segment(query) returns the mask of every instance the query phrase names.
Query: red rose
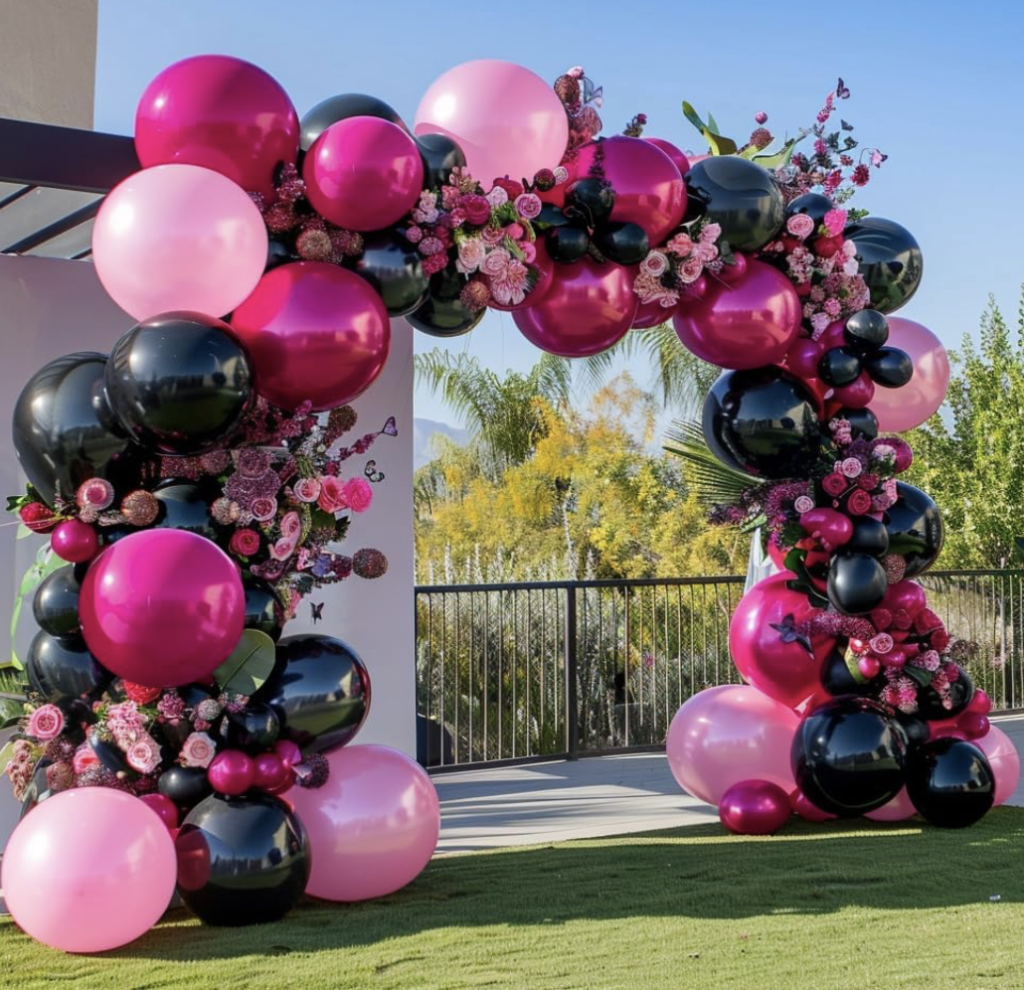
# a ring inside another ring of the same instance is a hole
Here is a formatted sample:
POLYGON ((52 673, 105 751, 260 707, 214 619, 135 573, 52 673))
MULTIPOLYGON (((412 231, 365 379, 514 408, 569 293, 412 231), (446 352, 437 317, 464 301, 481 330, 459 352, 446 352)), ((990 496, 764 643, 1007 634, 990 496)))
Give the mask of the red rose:
POLYGON ((333 513, 349 507, 345 494, 344 485, 339 478, 329 475, 321 477, 321 488, 317 503, 324 512, 333 513))
POLYGON ((930 637, 930 641, 932 648, 941 651, 945 650, 949 645, 951 638, 946 629, 939 629, 932 632, 930 637))
POLYGON ((914 620, 914 627, 916 632, 920 635, 924 635, 935 631, 944 629, 943 623, 933 610, 929 608, 923 608, 916 616, 914 620))
POLYGON ((39 502, 32 502, 20 507, 19 516, 28 529, 36 533, 48 533, 56 526, 58 521, 53 510, 39 502))
POLYGON ((839 248, 834 239, 827 237, 819 237, 814 242, 813 247, 816 254, 822 258, 831 258, 836 254, 839 248))
POLYGON ((847 479, 837 472, 832 472, 823 479, 822 486, 826 493, 832 496, 838 496, 844 493, 848 485, 847 479))
POLYGON ((853 491, 848 498, 846 503, 847 511, 852 515, 862 515, 871 511, 872 503, 871 496, 865 491, 858 488, 853 491))
POLYGON ((879 479, 876 474, 865 472, 857 480, 858 487, 869 492, 873 491, 879 485, 879 479))
POLYGON ((459 204, 465 213, 467 222, 474 225, 483 225, 489 221, 491 213, 491 205, 484 196, 476 194, 467 194, 462 197, 459 204))
POLYGON ((881 632, 888 630, 893 623, 893 618, 892 614, 888 609, 882 608, 877 608, 870 613, 870 619, 875 628, 881 632))
POLYGON ((513 201, 524 192, 524 188, 522 184, 508 178, 494 179, 493 186, 503 188, 507 194, 509 201, 513 201))
POLYGON ((244 528, 235 531, 229 542, 229 550, 239 556, 250 557, 257 553, 260 547, 260 539, 258 533, 250 528, 244 528))
POLYGON ((812 288, 812 283, 808 281, 806 282, 801 282, 794 285, 795 290, 798 296, 802 297, 806 297, 810 295, 812 288))
POLYGON ((155 700, 162 694, 162 688, 156 688, 128 681, 123 681, 124 692, 128 699, 139 705, 145 705, 155 700))

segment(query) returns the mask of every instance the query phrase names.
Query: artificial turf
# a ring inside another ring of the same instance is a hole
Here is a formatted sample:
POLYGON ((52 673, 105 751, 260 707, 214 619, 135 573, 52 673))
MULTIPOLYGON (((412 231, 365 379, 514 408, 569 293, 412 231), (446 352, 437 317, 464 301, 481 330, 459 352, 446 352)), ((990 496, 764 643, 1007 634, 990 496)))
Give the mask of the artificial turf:
POLYGON ((204 927, 180 909, 129 947, 99 956, 68 956, 29 941, 8 919, 0 925, 0 986, 14 988, 185 988, 189 990, 373 988, 571 988, 801 990, 923 990, 1024 987, 1024 809, 998 808, 970 830, 945 831, 914 823, 891 825, 793 823, 773 838, 732 837, 715 825, 438 858, 412 886, 386 899, 352 907, 305 900, 281 923, 235 929, 204 927))

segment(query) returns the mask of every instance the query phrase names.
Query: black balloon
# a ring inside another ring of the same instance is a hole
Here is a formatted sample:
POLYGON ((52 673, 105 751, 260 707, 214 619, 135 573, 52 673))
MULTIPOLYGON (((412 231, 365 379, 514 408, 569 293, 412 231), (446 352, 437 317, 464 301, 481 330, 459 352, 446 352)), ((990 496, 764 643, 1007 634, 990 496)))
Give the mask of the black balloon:
POLYGON ((844 548, 830 560, 828 579, 828 597, 832 605, 840 612, 847 615, 858 615, 868 613, 880 605, 888 587, 885 569, 877 558, 864 553, 848 552, 844 548))
POLYGON ((734 251, 755 251, 763 247, 778 234, 786 220, 786 207, 780 187, 772 174, 757 164, 736 156, 711 156, 693 166, 684 178, 693 211, 722 226, 722 237, 734 251))
POLYGON ((93 729, 89 734, 89 747, 102 765, 123 779, 132 780, 137 780, 141 775, 129 765, 125 751, 111 738, 104 739, 99 730, 93 729))
POLYGON ((860 516, 854 520, 853 537, 841 548, 846 552, 853 552, 866 554, 876 557, 882 557, 888 552, 889 544, 889 534, 883 521, 866 516, 860 516))
POLYGON ((947 828, 960 828, 974 824, 992 807, 995 791, 994 775, 986 756, 979 747, 969 742, 952 738, 943 738, 925 744, 912 753, 907 766, 907 790, 914 807, 932 825, 947 828))
POLYGON ((186 812, 204 800, 212 791, 205 767, 191 767, 171 766, 160 775, 158 782, 158 791, 174 802, 182 812, 186 812))
POLYGON ((891 313, 909 301, 919 286, 923 272, 923 261, 920 247, 910 232, 895 222, 881 218, 867 217, 844 229, 843 238, 855 244, 860 271, 870 291, 872 308, 883 313, 891 313))
POLYGON ((245 595, 245 627, 263 632, 275 641, 279 639, 282 631, 283 610, 276 594, 271 586, 258 578, 247 577, 243 579, 245 595))
POLYGON ((113 675, 103 667, 88 650, 83 641, 75 638, 58 639, 41 630, 32 640, 25 659, 25 669, 31 688, 48 702, 64 705, 76 699, 97 695, 110 683, 113 675))
POLYGON ((276 239, 270 239, 268 243, 268 251, 265 271, 269 271, 281 265, 300 260, 300 256, 296 254, 288 244, 276 239))
POLYGON ((889 388, 898 388, 907 384, 912 378, 914 369, 912 360, 906 352, 893 347, 882 347, 874 353, 867 356, 864 361, 865 369, 876 384, 889 388))
POLYGON ((885 315, 875 310, 865 309, 854 314, 847 319, 844 328, 844 338, 848 346, 857 353, 863 355, 876 350, 886 343, 889 333, 888 322, 885 315))
POLYGON ((278 644, 275 668, 269 679, 257 693, 254 700, 269 703, 280 720, 282 738, 292 740, 306 751, 321 752, 332 750, 349 742, 359 729, 366 716, 370 701, 370 679, 366 668, 356 653, 341 640, 316 634, 304 634, 284 638, 278 644))
POLYGON ((869 408, 854 409, 842 408, 835 414, 835 418, 846 419, 850 424, 852 433, 855 439, 874 439, 878 436, 879 428, 877 418, 869 408))
POLYGON ((300 898, 310 877, 311 861, 308 837, 298 817, 284 802, 269 794, 253 792, 244 797, 209 796, 188 814, 175 840, 178 863, 178 893, 189 909, 205 922, 213 925, 234 926, 270 922, 282 918, 300 898))
POLYGON ((912 577, 923 572, 933 565, 942 548, 944 537, 944 525, 938 506, 925 492, 907 483, 897 481, 897 502, 886 511, 886 525, 889 533, 890 553, 902 556, 906 563, 906 577, 912 577))
POLYGON ((77 567, 69 564, 53 572, 37 588, 32 604, 35 621, 45 633, 62 640, 70 640, 81 646, 80 625, 78 610, 78 601, 81 584, 77 567))
POLYGON ((588 227, 594 227, 609 217, 614 206, 615 196, 612 186, 604 179, 589 176, 571 184, 566 192, 564 212, 571 219, 579 222, 588 227))
POLYGON ((225 323, 201 314, 185 312, 163 314, 140 323, 116 342, 105 372, 105 391, 108 405, 124 429, 143 447, 165 454, 198 454, 223 444, 238 425, 247 410, 253 392, 251 367, 247 352, 225 323))
POLYGON ((807 474, 819 455, 821 435, 815 402, 809 391, 799 380, 775 366, 745 371, 727 371, 716 380, 705 399, 702 418, 703 433, 708 446, 718 459, 728 466, 756 476, 771 478, 799 477, 807 474))
POLYGON ((424 167, 424 189, 437 189, 447 184, 455 167, 464 167, 467 162, 464 152, 451 137, 437 132, 416 137, 415 139, 424 167))
POLYGON ((269 705, 257 702, 251 702, 246 708, 238 712, 226 712, 220 719, 217 730, 218 737, 229 748, 243 750, 250 753, 256 753, 269 750, 278 739, 280 728, 278 717, 269 705))
POLYGON ((585 228, 577 226, 557 226, 550 229, 546 236, 546 244, 549 255, 554 261, 562 263, 573 263, 579 261, 587 254, 590 243, 590 235, 585 228))
MULTIPOLYGON (((211 484, 174 479, 168 479, 156 486, 152 492, 158 503, 158 515, 149 528, 183 529, 195 533, 216 542, 223 532, 214 521, 210 513, 210 507, 220 494, 211 484)), ((139 530, 139 527, 127 525, 100 527, 100 537, 104 544, 111 544, 139 530)))
POLYGON ((818 377, 827 384, 834 387, 841 387, 851 384, 860 376, 862 369, 861 358, 850 349, 843 347, 834 347, 825 351, 819 361, 818 370, 818 377))
POLYGON ((815 232, 824 222, 825 215, 836 207, 833 201, 820 193, 805 193, 789 202, 786 208, 787 216, 802 214, 809 216, 815 222, 815 232))
POLYGON ((958 678, 950 683, 947 697, 950 707, 945 707, 943 698, 932 685, 918 686, 918 717, 927 720, 942 720, 956 716, 963 712, 974 697, 975 687, 972 680, 966 671, 957 664, 958 678))
POLYGON ((639 264, 649 253, 650 247, 648 235, 644 229, 635 223, 609 223, 596 230, 592 242, 607 259, 621 265, 639 264))
POLYGON ((420 255, 415 246, 398 234, 385 231, 364 236, 364 251, 354 263, 353 270, 368 282, 381 297, 389 314, 394 317, 403 316, 418 309, 426 299, 430 283, 428 276, 423 271, 420 255))
POLYGON ((791 764, 797 784, 809 800, 822 810, 845 817, 856 817, 882 806, 898 794, 904 784, 904 769, 907 753, 907 742, 902 728, 896 720, 889 717, 883 707, 865 698, 841 697, 818 708, 802 722, 795 735, 791 752, 791 764))
POLYGON ((439 337, 454 337, 469 332, 484 318, 486 308, 475 312, 463 304, 459 295, 466 284, 466 279, 459 273, 446 269, 431 277, 426 299, 421 306, 406 316, 407 321, 415 328, 429 335, 439 337))
POLYGON ((842 651, 835 649, 826 657, 821 670, 821 682, 828 692, 834 696, 851 695, 868 695, 872 690, 873 682, 865 682, 856 678, 850 668, 842 651))
POLYGON ((915 747, 927 742, 930 736, 930 728, 926 720, 917 716, 905 714, 897 711, 894 716, 906 736, 909 747, 915 747))
POLYGON ((46 772, 47 768, 52 765, 53 761, 44 756, 37 762, 33 771, 32 778, 22 797, 22 804, 19 816, 19 821, 23 818, 40 803, 52 796, 53 792, 49 788, 46 772))
POLYGON ((387 120, 409 131, 397 112, 384 101, 369 95, 357 93, 348 93, 327 98, 315 106, 302 117, 300 125, 300 149, 303 153, 308 150, 323 131, 333 124, 348 118, 358 116, 371 116, 387 120))

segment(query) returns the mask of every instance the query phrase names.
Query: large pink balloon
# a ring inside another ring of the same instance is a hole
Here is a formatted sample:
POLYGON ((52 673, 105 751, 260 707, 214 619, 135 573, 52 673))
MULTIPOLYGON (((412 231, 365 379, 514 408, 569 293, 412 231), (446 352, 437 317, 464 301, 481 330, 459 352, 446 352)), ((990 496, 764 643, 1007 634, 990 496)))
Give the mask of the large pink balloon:
POLYGON ((669 322, 672 318, 675 307, 663 307, 658 299, 648 303, 640 302, 632 324, 632 329, 648 329, 669 322))
POLYGON ((292 789, 286 799, 298 814, 309 835, 313 865, 306 893, 332 901, 352 902, 385 896, 407 885, 424 869, 434 852, 439 832, 440 818, 438 797, 428 775, 414 760, 398 750, 379 745, 350 745, 325 754, 331 766, 327 784, 315 790, 292 789))
POLYGON ((571 265, 557 265, 551 287, 537 305, 515 311, 514 318, 516 325, 527 339, 542 350, 565 357, 583 357, 598 353, 614 345, 628 332, 636 315, 638 300, 633 290, 633 270, 611 263, 599 264, 588 257, 571 265))
POLYGON ((234 57, 219 55, 201 55, 182 60, 164 69, 148 85, 139 102, 135 122, 135 146, 142 167, 174 163, 199 165, 219 172, 247 190, 273 196, 273 174, 279 162, 295 162, 299 145, 299 118, 286 92, 269 74, 254 65, 234 57))
POLYGON ((790 749, 800 718, 795 712, 749 685, 723 685, 702 691, 689 699, 677 712, 668 730, 666 745, 669 767, 680 786, 699 799, 717 806, 725 793, 732 785, 748 779, 765 780, 778 785, 788 794, 797 789, 790 765, 790 749))
POLYGON ((791 282, 778 270, 762 262, 751 260, 743 277, 728 285, 717 283, 705 297, 678 310, 673 322, 679 338, 687 348, 702 360, 730 369, 750 369, 781 362, 798 334, 802 317, 801 302, 791 282))
POLYGON ((61 791, 35 807, 18 825, 5 848, 0 879, 7 907, 17 924, 32 938, 65 952, 96 953, 120 947, 143 935, 164 913, 174 892, 177 869, 174 845, 167 827, 154 811, 132 795, 102 786, 61 791))
POLYGON ((995 780, 995 790, 994 805, 1003 805, 1013 796, 1019 782, 1021 770, 1020 756, 1010 737, 995 724, 989 726, 988 734, 973 741, 985 754, 992 769, 995 780))
POLYGON ((206 678, 231 654, 241 637, 245 619, 245 596, 238 567, 214 542, 185 530, 151 529, 130 534, 104 550, 87 571, 79 597, 79 612, 85 642, 102 665, 124 679, 152 687, 177 686, 206 678))
POLYGON ((914 816, 917 812, 909 796, 907 789, 903 787, 895 797, 881 807, 869 812, 865 813, 864 817, 875 821, 886 822, 894 822, 906 820, 914 816))
POLYGON ((388 315, 379 294, 360 277, 331 263, 301 262, 281 266, 264 275, 253 293, 234 312, 230 324, 248 349, 254 366, 257 391, 275 405, 292 410, 308 399, 318 411, 343 405, 363 393, 382 371, 389 352, 391 335, 388 315))
POLYGON ((186 310, 219 317, 231 311, 254 289, 265 267, 268 243, 267 231, 259 211, 244 189, 215 171, 193 165, 173 164, 146 169, 124 179, 107 197, 97 215, 91 240, 96 271, 105 289, 118 305, 139 320, 169 311, 186 310))
POLYGON ((488 190, 495 178, 507 176, 515 180, 532 180, 539 169, 556 167, 564 154, 568 140, 568 121, 565 109, 549 83, 524 67, 500 60, 482 59, 461 64, 447 71, 430 86, 417 109, 414 126, 414 134, 442 133, 455 140, 465 154, 469 172, 488 190))
POLYGON ((575 172, 581 180, 592 170, 599 170, 611 184, 616 195, 610 217, 612 221, 637 223, 647 232, 652 246, 660 244, 682 219, 687 205, 687 193, 679 168, 669 156, 654 144, 639 138, 618 135, 586 145, 580 149, 575 172), (602 157, 598 163, 598 149, 602 157))
POLYGON ((880 431, 899 432, 912 429, 926 422, 941 406, 947 391, 950 377, 950 367, 948 355, 943 345, 929 329, 914 321, 899 317, 888 316, 889 334, 888 345, 905 351, 911 358, 914 369, 912 378, 906 385, 895 389, 877 388, 869 406, 878 419, 880 431))

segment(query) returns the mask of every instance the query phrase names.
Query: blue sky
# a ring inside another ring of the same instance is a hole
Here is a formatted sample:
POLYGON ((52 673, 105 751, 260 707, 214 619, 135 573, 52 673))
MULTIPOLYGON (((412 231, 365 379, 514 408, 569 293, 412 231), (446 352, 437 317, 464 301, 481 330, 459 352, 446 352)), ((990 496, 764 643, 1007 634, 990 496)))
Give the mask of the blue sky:
MULTIPOLYGON (((518 0, 514 3, 401 0, 182 0, 159 4, 126 0, 101 0, 95 122, 97 129, 130 134, 136 102, 148 80, 167 64, 195 53, 226 53, 256 62, 281 81, 301 113, 328 95, 356 90, 378 95, 411 120, 423 90, 446 68, 472 58, 493 57, 517 61, 549 79, 577 63, 605 90, 605 133, 616 133, 636 111, 649 115, 647 134, 704 151, 678 107, 687 98, 703 113, 711 109, 725 134, 744 139, 758 110, 765 110, 776 135, 811 122, 823 98, 841 75, 854 94, 841 110, 864 145, 881 147, 891 158, 853 202, 907 226, 923 245, 925 282, 902 314, 926 324, 951 347, 975 327, 991 291, 1008 315, 1015 313, 1024 270, 1024 196, 1020 191, 1024 143, 1019 42, 1024 24, 1024 8, 1007 0, 976 3, 871 0, 813 5, 750 2, 699 2, 518 0)), ((528 368, 537 356, 506 314, 492 314, 470 334, 443 345, 478 357, 492 368, 528 368)), ((452 421, 438 399, 418 393, 417 416, 452 421)), ((417 333, 417 348, 426 351, 440 342, 417 333)), ((649 381, 649 368, 632 368, 642 385, 649 381)))

